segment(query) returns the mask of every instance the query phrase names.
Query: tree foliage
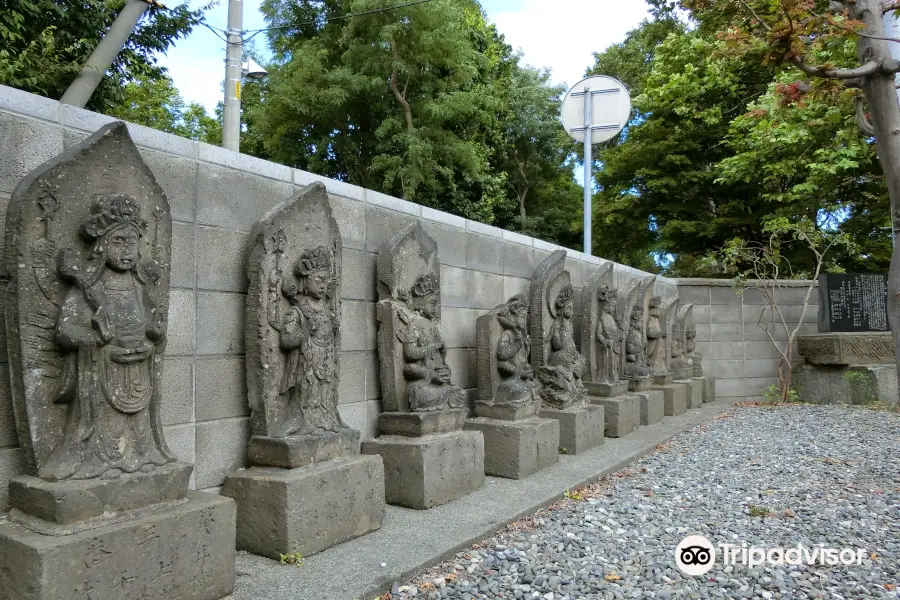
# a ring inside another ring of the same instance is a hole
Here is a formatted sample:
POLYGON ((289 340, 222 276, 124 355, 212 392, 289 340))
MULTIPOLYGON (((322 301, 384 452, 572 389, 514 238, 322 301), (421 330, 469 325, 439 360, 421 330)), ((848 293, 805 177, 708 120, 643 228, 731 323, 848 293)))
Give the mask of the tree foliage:
MULTIPOLYGON (((125 4, 124 0, 0 0, 0 83, 52 98, 60 98, 125 4)), ((186 4, 170 9, 150 8, 138 25, 88 104, 88 108, 102 112, 123 102, 123 85, 140 78, 153 80, 163 78, 164 70, 156 64, 155 54, 166 51, 176 40, 184 37, 198 24, 206 7, 190 10, 186 4)))

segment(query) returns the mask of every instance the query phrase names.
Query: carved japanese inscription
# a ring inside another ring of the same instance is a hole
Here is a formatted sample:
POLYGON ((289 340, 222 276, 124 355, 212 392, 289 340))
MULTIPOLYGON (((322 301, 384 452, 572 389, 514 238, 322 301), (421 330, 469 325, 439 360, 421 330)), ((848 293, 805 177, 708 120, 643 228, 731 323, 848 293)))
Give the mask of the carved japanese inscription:
POLYGON ((160 415, 160 385, 168 315, 171 221, 167 199, 134 146, 123 123, 106 126, 89 139, 31 172, 21 181, 10 200, 6 228, 6 271, 10 279, 6 318, 14 410, 26 474, 49 480, 116 478, 127 473, 150 471, 175 460, 163 437, 160 415))

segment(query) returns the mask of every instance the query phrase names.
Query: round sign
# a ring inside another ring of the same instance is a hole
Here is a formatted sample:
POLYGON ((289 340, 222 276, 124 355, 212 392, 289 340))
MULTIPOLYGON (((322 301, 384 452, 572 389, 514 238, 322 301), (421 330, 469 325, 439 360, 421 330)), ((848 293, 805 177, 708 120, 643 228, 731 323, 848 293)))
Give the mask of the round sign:
POLYGON ((561 105, 561 121, 566 130, 576 141, 583 142, 585 127, 585 94, 591 94, 591 142, 594 144, 606 141, 614 137, 624 128, 631 116, 631 103, 629 94, 624 84, 614 78, 606 76, 591 76, 576 83, 566 94, 561 105))

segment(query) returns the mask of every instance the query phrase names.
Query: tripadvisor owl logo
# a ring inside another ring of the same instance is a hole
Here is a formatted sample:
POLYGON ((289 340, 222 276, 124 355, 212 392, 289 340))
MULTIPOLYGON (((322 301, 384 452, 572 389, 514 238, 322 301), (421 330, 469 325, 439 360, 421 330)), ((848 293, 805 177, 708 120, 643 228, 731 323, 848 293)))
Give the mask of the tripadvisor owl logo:
POLYGON ((676 566, 685 574, 693 576, 704 575, 712 569, 715 563, 716 552, 711 542, 703 536, 697 535, 690 535, 685 538, 676 546, 675 553, 676 566))

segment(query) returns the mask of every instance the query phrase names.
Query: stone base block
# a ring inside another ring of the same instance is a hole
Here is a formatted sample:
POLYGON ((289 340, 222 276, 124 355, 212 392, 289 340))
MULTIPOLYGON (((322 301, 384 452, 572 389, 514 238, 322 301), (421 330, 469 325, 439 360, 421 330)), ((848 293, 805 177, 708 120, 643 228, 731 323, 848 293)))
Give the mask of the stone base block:
POLYGON ((666 373, 664 374, 659 374, 653 375, 652 380, 653 385, 656 386, 669 385, 673 383, 674 379, 674 375, 671 373, 666 373))
POLYGON ((876 403, 899 405, 897 373, 895 365, 864 365, 847 367, 800 363, 793 366, 793 384, 801 401, 819 404, 845 404, 864 405, 876 403))
POLYGON ((604 407, 605 436, 615 438, 622 437, 634 431, 640 426, 641 404, 638 396, 629 394, 610 398, 599 398, 591 397, 590 401, 594 404, 604 407))
POLYGON ((560 429, 559 422, 552 419, 534 418, 518 421, 513 421, 484 418, 468 419, 463 427, 467 430, 480 431, 484 437, 484 468, 487 475, 516 479, 520 479, 557 463, 559 459, 559 445, 560 429))
POLYGON ((805 357, 807 363, 825 365, 860 365, 895 364, 895 353, 893 339, 890 332, 835 332, 803 335, 797 337, 798 351, 799 355, 805 357))
POLYGON ((20 476, 9 481, 10 506, 36 518, 58 525, 68 525, 100 517, 106 514, 137 509, 150 505, 184 498, 193 466, 179 462, 174 462, 156 468, 149 472, 140 472, 108 480, 103 479, 48 481, 32 476, 20 476))
POLYGON ((410 437, 415 437, 437 433, 456 431, 461 429, 468 415, 467 409, 446 409, 435 411, 409 412, 387 412, 379 414, 378 419, 379 435, 398 435, 410 437))
POLYGON ((639 392, 649 390, 652 384, 652 381, 650 377, 645 377, 647 378, 633 379, 628 380, 629 384, 628 391, 635 392, 639 392))
POLYGON ((611 397, 623 395, 628 391, 629 384, 628 380, 620 380, 613 384, 605 383, 584 382, 585 387, 587 390, 589 395, 599 397, 611 397))
POLYGON ((676 416, 684 413, 687 409, 687 389, 684 385, 673 383, 673 384, 661 386, 654 386, 651 390, 663 392, 664 401, 664 416, 676 416))
POLYGON ((692 365, 687 367, 683 367, 674 369, 673 368, 672 373, 675 381, 679 381, 688 380, 693 376, 693 369, 692 365))
POLYGON ((293 469, 338 458, 358 454, 360 439, 359 431, 347 427, 335 432, 327 432, 317 435, 292 436, 280 438, 253 436, 248 444, 248 459, 251 465, 293 469))
POLYGON ((703 391, 704 387, 701 381, 694 379, 686 379, 684 380, 676 380, 674 384, 680 384, 684 386, 687 399, 687 408, 692 409, 697 408, 701 408, 703 403, 703 391))
POLYGON ((282 554, 297 552, 307 556, 381 528, 385 510, 383 462, 381 456, 359 455, 332 460, 296 469, 283 469, 264 467, 241 469, 228 475, 225 480, 223 494, 234 499, 237 506, 237 549, 276 559, 282 554))
POLYGON ((693 377, 692 380, 701 382, 702 386, 701 388, 702 392, 702 401, 704 404, 715 400, 715 383, 714 378, 710 385, 710 377, 706 376, 701 377, 693 377))
POLYGON ((484 437, 479 431, 458 431, 446 433, 433 434, 416 438, 401 436, 384 436, 362 443, 363 454, 378 454, 383 458, 385 474, 385 497, 387 503, 421 510, 444 504, 482 487, 484 483, 484 437))
POLYGON ((532 417, 537 414, 539 402, 529 402, 516 405, 487 403, 479 400, 475 402, 475 412, 477 416, 492 419, 511 421, 518 421, 532 417))
POLYGON ((46 536, 11 522, 0 523, 0 600, 74 600, 166 599, 218 600, 232 595, 234 584, 235 504, 231 499, 212 494, 189 492, 186 500, 160 511, 131 520, 70 535, 46 536))
POLYGON ((640 401, 640 425, 650 425, 663 420, 665 413, 665 399, 663 391, 652 389, 638 394, 637 395, 640 401))
POLYGON ((544 409, 538 414, 542 418, 554 419, 559 421, 560 433, 559 452, 567 454, 580 454, 602 444, 604 440, 605 423, 603 406, 591 404, 560 410, 544 409))

